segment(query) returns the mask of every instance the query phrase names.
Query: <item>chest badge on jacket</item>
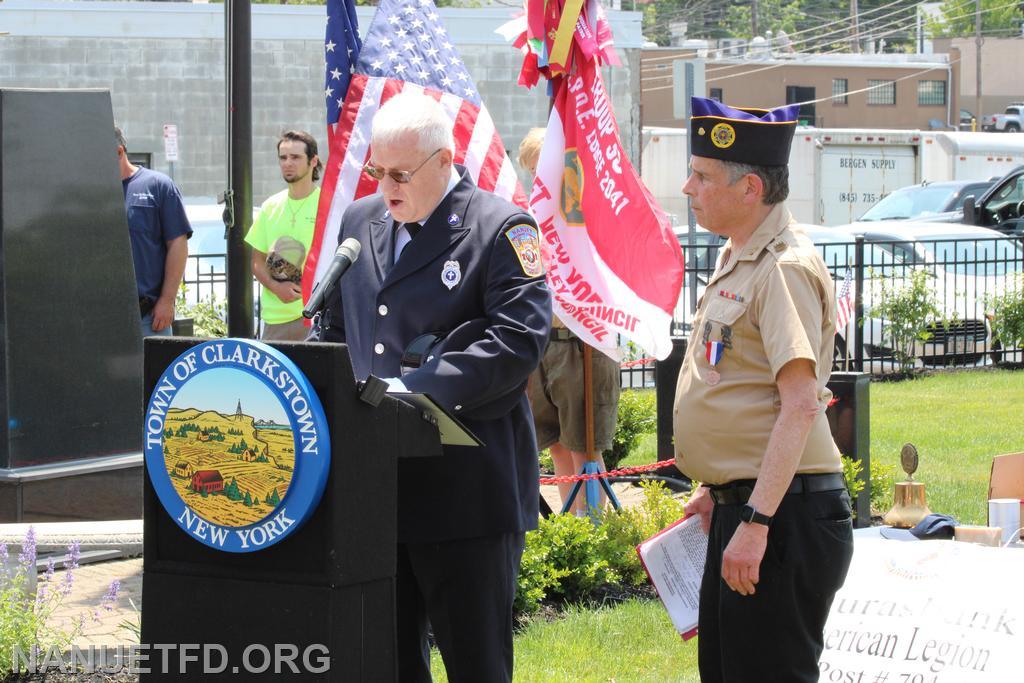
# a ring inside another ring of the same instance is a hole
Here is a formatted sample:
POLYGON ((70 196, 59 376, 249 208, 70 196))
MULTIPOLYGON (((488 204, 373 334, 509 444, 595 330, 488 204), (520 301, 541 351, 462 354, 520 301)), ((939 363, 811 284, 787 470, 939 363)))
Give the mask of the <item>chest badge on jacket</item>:
POLYGON ((441 277, 442 282, 450 291, 461 282, 461 271, 459 261, 446 261, 443 267, 441 277))

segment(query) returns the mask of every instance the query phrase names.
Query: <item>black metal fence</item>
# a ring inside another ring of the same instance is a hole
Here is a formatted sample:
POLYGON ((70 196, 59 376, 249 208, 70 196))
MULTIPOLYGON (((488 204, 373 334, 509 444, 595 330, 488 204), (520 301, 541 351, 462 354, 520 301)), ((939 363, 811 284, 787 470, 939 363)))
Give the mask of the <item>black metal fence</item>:
MULTIPOLYGON (((1024 361, 1024 349, 1018 346, 1007 347, 992 334, 992 299, 1009 291, 1019 291, 1024 282, 1024 237, 956 237, 952 230, 947 238, 921 240, 844 238, 825 228, 811 234, 833 278, 835 291, 841 293, 847 280, 854 312, 848 323, 837 332, 834 369, 884 374, 912 368, 976 366, 1004 361, 1024 361), (896 293, 912 285, 915 272, 926 282, 916 304, 930 304, 938 315, 930 315, 923 329, 914 329, 903 335, 900 317, 878 314, 896 293), (900 344, 900 336, 913 338, 900 344)), ((709 233, 699 233, 697 243, 682 242, 687 271, 672 327, 673 336, 689 337, 693 312, 713 272, 722 240, 709 233)), ((226 299, 226 278, 224 254, 190 255, 184 279, 186 303, 226 299)), ((654 387, 654 363, 636 363, 625 363, 621 372, 623 388, 654 387)), ((259 284, 254 282, 255 301, 259 301, 259 284)))
MULTIPOLYGON (((1021 236, 957 238, 952 230, 949 237, 916 240, 851 238, 823 227, 811 235, 833 277, 835 292, 840 293, 848 276, 853 312, 850 321, 837 332, 834 369, 886 374, 914 368, 971 367, 1003 361, 1024 362, 1024 349, 1018 346, 1007 347, 992 334, 992 299, 1007 292, 1020 292, 1024 282, 1024 247, 1021 236), (918 303, 931 303, 938 315, 930 315, 923 329, 910 329, 903 335, 898 320, 877 314, 895 294, 911 286, 915 272, 923 272, 925 297, 918 297, 918 303), (911 337, 910 343, 897 344, 900 337, 911 337)), ((713 272, 722 240, 708 233, 699 233, 696 244, 682 243, 687 271, 672 327, 673 336, 689 337, 694 310, 713 272)), ((622 368, 622 387, 651 387, 654 380, 649 364, 622 368)))

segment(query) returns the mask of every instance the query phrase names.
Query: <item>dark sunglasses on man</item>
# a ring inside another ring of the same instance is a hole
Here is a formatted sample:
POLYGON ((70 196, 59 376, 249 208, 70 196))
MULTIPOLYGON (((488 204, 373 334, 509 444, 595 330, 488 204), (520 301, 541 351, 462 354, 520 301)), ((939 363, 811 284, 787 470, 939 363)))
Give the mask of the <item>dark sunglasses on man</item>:
POLYGON ((410 182, 414 174, 418 172, 426 163, 444 148, 438 148, 425 159, 417 168, 412 171, 390 170, 386 170, 368 163, 362 169, 365 173, 376 180, 382 180, 385 175, 390 176, 393 181, 399 184, 406 184, 410 182))

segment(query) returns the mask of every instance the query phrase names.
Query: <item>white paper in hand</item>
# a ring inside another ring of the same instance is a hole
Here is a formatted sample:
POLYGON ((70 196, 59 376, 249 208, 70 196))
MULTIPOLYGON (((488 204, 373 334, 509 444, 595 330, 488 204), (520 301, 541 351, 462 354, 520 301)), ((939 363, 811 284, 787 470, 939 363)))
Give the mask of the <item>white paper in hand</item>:
POLYGON ((684 640, 693 637, 697 632, 700 587, 707 551, 708 537, 701 525, 699 516, 691 515, 674 523, 637 546, 637 552, 670 617, 673 624, 684 640))

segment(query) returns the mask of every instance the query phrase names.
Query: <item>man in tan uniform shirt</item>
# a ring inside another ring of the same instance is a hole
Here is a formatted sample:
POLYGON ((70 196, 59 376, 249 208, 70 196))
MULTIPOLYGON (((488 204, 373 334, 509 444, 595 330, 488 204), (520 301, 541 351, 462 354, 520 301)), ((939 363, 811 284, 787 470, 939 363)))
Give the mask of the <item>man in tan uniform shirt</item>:
POLYGON ((704 98, 693 98, 691 173, 683 188, 701 226, 728 239, 700 302, 677 386, 673 419, 677 466, 688 476, 703 483, 686 506, 687 512, 700 515, 710 538, 701 592, 699 628, 699 665, 702 682, 817 681, 823 629, 832 598, 845 579, 853 551, 851 509, 837 450, 824 414, 831 395, 826 385, 832 365, 836 315, 832 280, 814 244, 795 225, 783 201, 788 193, 788 155, 795 125, 796 105, 771 111, 734 109, 704 98))

